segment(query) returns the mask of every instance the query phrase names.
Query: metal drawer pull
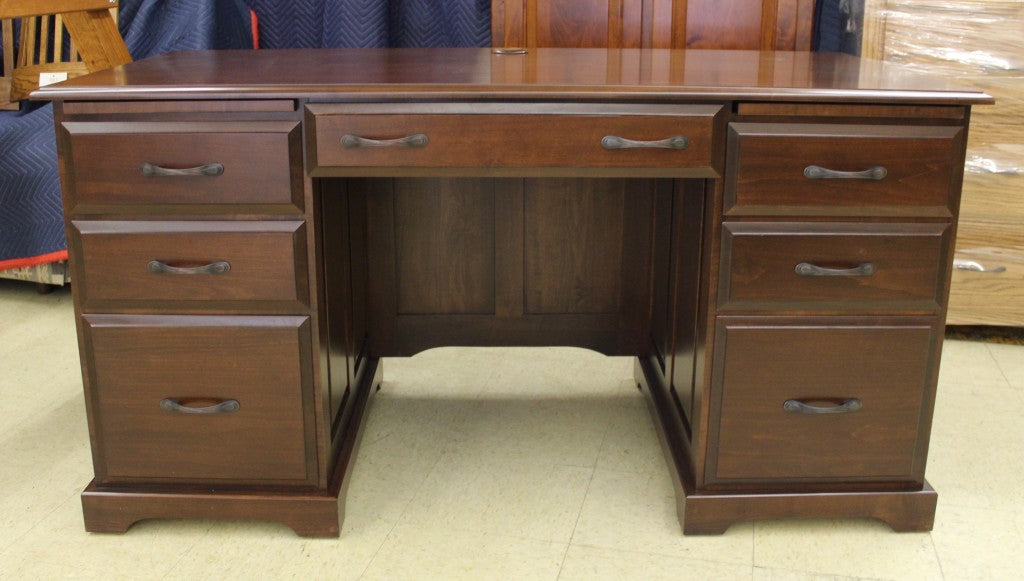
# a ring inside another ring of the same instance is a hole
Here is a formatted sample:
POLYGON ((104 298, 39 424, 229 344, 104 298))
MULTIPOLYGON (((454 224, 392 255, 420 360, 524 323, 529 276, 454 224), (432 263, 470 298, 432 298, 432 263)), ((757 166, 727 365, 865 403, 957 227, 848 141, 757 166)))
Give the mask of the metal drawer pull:
POLYGON ((238 401, 233 399, 224 400, 214 405, 203 407, 192 407, 184 405, 175 399, 167 398, 161 400, 159 406, 162 410, 173 413, 196 414, 208 414, 231 413, 240 410, 240 405, 238 401))
POLYGON ((1006 266, 999 266, 991 268, 986 268, 980 262, 958 259, 954 259, 954 269, 985 273, 1001 273, 1007 270, 1006 266))
POLYGON ((809 179, 849 179, 872 180, 878 181, 884 179, 887 175, 887 169, 882 166, 875 166, 862 171, 849 172, 833 170, 814 165, 805 167, 804 176, 809 179))
POLYGON ((798 400, 790 399, 784 402, 783 408, 786 412, 806 414, 836 414, 858 412, 862 407, 862 401, 858 398, 848 398, 832 406, 818 406, 810 405, 798 400))
POLYGON ((140 169, 143 176, 150 177, 189 176, 212 177, 218 176, 224 174, 224 166, 219 163, 213 163, 195 167, 179 169, 166 168, 148 163, 143 163, 140 169))
POLYGON ((628 139, 613 135, 607 135, 601 139, 601 144, 604 149, 611 150, 643 148, 654 148, 682 150, 688 148, 689 142, 687 137, 679 135, 669 137, 665 139, 652 141, 640 141, 628 139))
POLYGON ((385 140, 377 140, 364 138, 356 135, 346 134, 341 137, 341 145, 346 148, 377 147, 421 148, 427 146, 429 142, 428 136, 422 133, 418 133, 401 138, 385 140))
POLYGON ((203 274, 222 274, 227 273, 230 269, 230 263, 226 261, 218 261, 201 266, 191 267, 175 267, 158 260, 153 260, 148 263, 148 270, 153 273, 164 274, 186 275, 203 274))
POLYGON ((876 268, 875 264, 870 262, 864 263, 852 268, 844 269, 829 268, 821 267, 810 263, 800 262, 794 269, 796 274, 802 276, 871 276, 876 272, 876 268))

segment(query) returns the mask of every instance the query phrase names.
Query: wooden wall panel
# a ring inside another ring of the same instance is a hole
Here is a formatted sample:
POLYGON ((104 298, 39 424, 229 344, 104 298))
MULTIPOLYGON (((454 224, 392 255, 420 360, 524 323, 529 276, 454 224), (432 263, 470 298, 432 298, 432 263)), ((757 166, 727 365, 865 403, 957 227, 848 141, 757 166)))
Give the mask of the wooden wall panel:
POLYGON ((492 0, 492 42, 493 46, 535 48, 555 47, 666 48, 744 49, 759 50, 810 50, 811 44, 814 0, 575 0, 571 2, 552 0, 492 0))

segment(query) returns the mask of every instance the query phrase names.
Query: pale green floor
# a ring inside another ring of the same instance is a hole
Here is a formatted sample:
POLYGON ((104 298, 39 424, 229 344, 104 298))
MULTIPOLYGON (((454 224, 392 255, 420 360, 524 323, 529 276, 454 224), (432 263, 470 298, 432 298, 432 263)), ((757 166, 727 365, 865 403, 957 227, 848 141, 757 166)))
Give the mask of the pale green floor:
POLYGON ((646 408, 631 379, 631 362, 576 349, 440 349, 406 360, 385 360, 385 387, 375 398, 349 493, 348 514, 340 540, 300 539, 284 526, 259 522, 145 521, 121 536, 84 533, 78 495, 92 473, 70 295, 66 290, 40 297, 29 284, 0 280, 0 511, 0 579, 321 579, 832 579, 836 578, 937 579, 1020 579, 1024 566, 1024 347, 966 342, 946 342, 927 475, 940 497, 934 532, 897 535, 873 520, 759 522, 735 525, 722 537, 683 537, 675 517, 672 487, 646 408))

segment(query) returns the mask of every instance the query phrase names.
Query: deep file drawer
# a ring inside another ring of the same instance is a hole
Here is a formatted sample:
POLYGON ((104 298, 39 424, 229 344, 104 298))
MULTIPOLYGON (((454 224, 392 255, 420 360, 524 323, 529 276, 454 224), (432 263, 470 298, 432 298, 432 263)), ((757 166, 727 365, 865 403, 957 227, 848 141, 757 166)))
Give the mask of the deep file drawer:
POLYGON ((901 310, 938 311, 945 300, 945 287, 951 227, 949 223, 911 223, 879 224, 816 222, 725 222, 722 231, 721 278, 719 286, 719 304, 722 311, 755 310, 847 310, 892 312, 901 310))
POLYGON ((211 310, 216 309, 304 310, 309 302, 305 226, 303 221, 99 221, 75 220, 70 224, 74 247, 80 249, 74 257, 79 273, 80 296, 84 310, 136 308, 185 309, 211 310))
POLYGON ((221 122, 64 122, 59 137, 69 144, 69 172, 65 190, 66 206, 71 212, 129 211, 148 206, 159 206, 164 208, 257 206, 258 211, 278 213, 302 213, 301 125, 296 121, 225 121, 221 122))
POLYGON ((940 323, 935 319, 898 320, 880 324, 867 319, 796 319, 724 317, 717 323, 714 392, 712 398, 712 454, 709 460, 709 482, 834 481, 891 481, 922 482, 926 444, 937 365, 940 323))
POLYGON ((94 457, 97 479, 106 483, 124 480, 205 480, 307 482, 316 478, 313 430, 310 329, 309 317, 265 317, 84 315, 84 356, 88 372, 87 387, 94 437, 94 457))
POLYGON ((955 126, 914 126, 762 123, 730 123, 728 133, 724 212, 726 216, 788 215, 907 216, 950 217, 954 215, 959 195, 962 170, 955 161, 962 155, 964 128, 955 126))
POLYGON ((313 175, 344 174, 344 168, 491 168, 500 173, 500 168, 591 168, 605 172, 626 168, 658 169, 651 174, 717 176, 712 136, 721 105, 609 105, 587 104, 561 105, 535 104, 434 104, 370 105, 308 104, 307 121, 315 135, 309 154, 313 175))

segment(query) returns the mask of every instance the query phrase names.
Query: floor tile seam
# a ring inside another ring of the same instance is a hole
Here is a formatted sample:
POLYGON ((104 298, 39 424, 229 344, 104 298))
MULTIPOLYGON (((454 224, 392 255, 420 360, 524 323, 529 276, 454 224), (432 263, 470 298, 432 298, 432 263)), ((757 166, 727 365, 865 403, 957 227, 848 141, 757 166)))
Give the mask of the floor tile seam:
MULTIPOLYGON (((357 579, 364 579, 370 568, 384 546, 390 538, 401 521, 401 513, 392 523, 386 534, 360 573, 357 579)), ((402 514, 408 509, 408 504, 412 502, 411 498, 405 508, 402 514)))
POLYGON ((602 445, 599 449, 598 457, 595 459, 587 485, 579 505, 579 509, 571 531, 569 535, 556 578, 557 579, 561 578, 562 573, 567 556, 573 542, 580 521, 582 517, 582 513, 587 501, 596 473, 596 465, 599 459, 601 450, 607 438, 608 430, 610 430, 610 422, 602 439, 602 445))
MULTIPOLYGON (((1009 375, 997 356, 996 355, 991 346, 986 344, 986 349, 994 363, 995 367, 1000 373, 1008 385, 1015 388, 1017 387, 1011 379, 1009 375)), ((1024 351, 1023 347, 1020 351, 1024 351)))
POLYGON ((28 528, 20 535, 3 549, 0 549, 0 555, 2 555, 13 547, 20 541, 28 537, 28 535, 43 523, 47 518, 58 510, 67 502, 79 496, 82 492, 76 491, 66 497, 55 504, 51 509, 47 511, 41 516, 28 528))
MULTIPOLYGON (((536 543, 542 543, 569 546, 569 540, 548 538, 536 536, 529 536, 504 532, 497 532, 493 529, 477 528, 471 526, 459 525, 446 525, 443 530, 459 533, 470 534, 478 536, 487 536, 536 543)), ((391 530, 400 525, 415 528, 430 526, 429 522, 423 520, 408 518, 403 514, 396 521, 391 530)))
POLYGON ((935 542, 934 534, 933 536, 929 531, 928 538, 929 536, 929 543, 932 547, 935 558, 938 565, 940 574, 943 580, 947 578, 944 570, 942 557, 935 542))
POLYGON ((858 581, 901 581, 897 578, 879 577, 850 576, 846 575, 837 575, 831 572, 827 573, 823 573, 804 569, 787 567, 778 567, 759 565, 754 564, 754 569, 759 569, 780 571, 798 573, 805 575, 823 575, 836 576, 855 579, 858 581))
MULTIPOLYGON (((598 545, 582 542, 570 542, 570 548, 575 547, 594 549, 604 551, 609 551, 627 553, 635 555, 654 556, 663 557, 680 560, 722 565, 739 566, 750 566, 752 569, 758 565, 751 563, 740 563, 732 561, 726 561, 687 556, 683 556, 679 554, 662 551, 642 551, 631 549, 598 545)), ((682 535, 682 531, 678 534, 682 535)))

